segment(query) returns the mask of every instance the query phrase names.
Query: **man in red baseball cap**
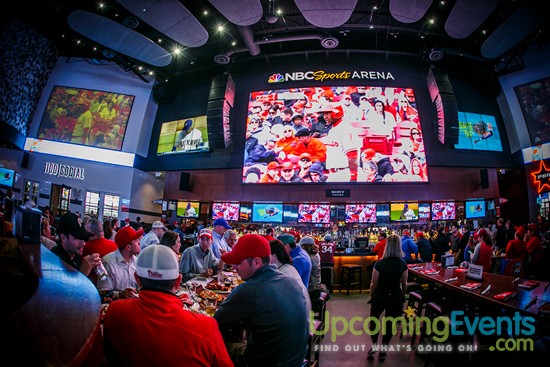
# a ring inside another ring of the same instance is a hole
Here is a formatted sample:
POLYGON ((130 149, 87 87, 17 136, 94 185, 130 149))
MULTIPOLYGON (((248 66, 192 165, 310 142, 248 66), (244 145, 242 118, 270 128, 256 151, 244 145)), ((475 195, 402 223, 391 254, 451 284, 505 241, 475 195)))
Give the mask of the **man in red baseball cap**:
POLYGON ((309 330, 308 319, 306 312, 306 295, 302 292, 300 284, 290 277, 283 274, 275 266, 270 264, 271 252, 269 242, 263 236, 256 234, 246 234, 240 238, 231 251, 222 255, 223 261, 234 266, 239 274, 245 282, 236 287, 221 305, 214 315, 228 348, 229 354, 236 366, 259 366, 264 365, 297 366, 302 364, 306 353, 309 330), (230 338, 234 328, 246 326, 247 343, 233 342, 230 338))

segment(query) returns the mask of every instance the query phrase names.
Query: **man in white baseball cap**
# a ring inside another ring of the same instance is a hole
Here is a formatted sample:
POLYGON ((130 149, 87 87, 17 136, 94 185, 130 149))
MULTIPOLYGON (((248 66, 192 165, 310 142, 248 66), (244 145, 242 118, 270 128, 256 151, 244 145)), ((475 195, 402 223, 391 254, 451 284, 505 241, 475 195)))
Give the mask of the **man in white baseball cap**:
POLYGON ((141 240, 141 248, 142 252, 147 246, 159 244, 161 236, 167 229, 161 221, 155 221, 152 225, 151 229, 141 240))

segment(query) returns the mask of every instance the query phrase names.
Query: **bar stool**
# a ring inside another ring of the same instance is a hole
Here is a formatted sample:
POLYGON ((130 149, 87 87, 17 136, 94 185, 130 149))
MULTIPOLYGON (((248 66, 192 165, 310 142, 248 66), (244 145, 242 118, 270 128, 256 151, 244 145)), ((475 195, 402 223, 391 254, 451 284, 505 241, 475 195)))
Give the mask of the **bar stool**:
MULTIPOLYGON (((406 309, 411 308, 415 310, 415 317, 421 317, 425 307, 425 299, 422 291, 412 291, 407 293, 407 302, 406 309)), ((409 330, 411 337, 410 345, 413 346, 415 343, 416 336, 415 329, 413 326, 413 330, 409 330)), ((400 334, 400 338, 402 338, 404 334, 403 333, 403 325, 402 325, 400 334)), ((417 323, 413 323, 414 326, 417 323)))
POLYGON ((339 291, 342 292, 342 287, 346 287, 344 288, 347 289, 347 295, 349 296, 350 289, 355 285, 359 285, 359 294, 362 290, 362 265, 354 264, 346 264, 341 266, 340 286, 339 291), (358 275, 358 279, 356 281, 356 275, 358 275))
POLYGON ((319 364, 321 337, 318 332, 316 333, 313 331, 320 331, 322 328, 322 322, 319 320, 314 320, 314 330, 310 331, 308 339, 308 347, 305 359, 301 367, 313 367, 319 364))

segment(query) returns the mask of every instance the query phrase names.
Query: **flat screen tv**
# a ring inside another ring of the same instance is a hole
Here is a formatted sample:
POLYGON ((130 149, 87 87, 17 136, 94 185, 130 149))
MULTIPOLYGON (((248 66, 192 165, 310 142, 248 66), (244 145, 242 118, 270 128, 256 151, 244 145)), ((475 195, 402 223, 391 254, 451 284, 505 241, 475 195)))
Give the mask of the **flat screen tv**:
POLYGON ((389 204, 376 204, 376 217, 377 223, 389 223, 390 221, 390 208, 389 204))
POLYGON ((419 206, 418 202, 397 202, 395 203, 390 203, 390 220, 393 222, 407 222, 418 221, 419 217, 419 206))
POLYGON ((15 171, 13 170, 2 167, 0 167, 0 186, 9 187, 13 187, 15 176, 15 171))
POLYGON ((252 221, 260 223, 283 223, 283 203, 254 203, 252 206, 252 221))
POLYGON ((191 218, 198 218, 200 213, 200 202, 196 201, 178 201, 177 203, 177 207, 176 214, 178 217, 191 218))
POLYGON ((162 123, 158 142, 157 155, 164 155, 180 153, 197 153, 209 151, 208 133, 207 124, 207 118, 205 114, 204 116, 192 117, 162 123))
POLYGON ((442 220, 456 220, 456 207, 455 202, 451 201, 443 201, 441 202, 432 202, 431 207, 431 218, 433 221, 442 220))
POLYGON ((269 79, 275 89, 250 92, 247 107, 245 150, 243 162, 242 184, 296 184, 347 183, 356 177, 358 183, 428 182, 428 172, 421 120, 417 107, 414 90, 405 86, 390 86, 384 87, 364 85, 358 86, 310 86, 288 89, 277 89, 276 83, 284 79, 283 75, 275 74, 269 79), (379 172, 384 180, 376 175, 377 166, 371 166, 375 156, 379 159, 386 158, 393 164, 395 158, 403 158, 397 174, 379 172), (350 172, 347 152, 358 151, 356 164, 350 165, 357 171, 350 172), (346 128, 329 129, 333 124, 337 125, 344 120, 346 128), (267 167, 270 162, 275 162, 276 172, 268 172, 267 167), (302 142, 312 138, 316 142, 305 147, 302 142))
POLYGON ((285 224, 297 224, 298 222, 298 205, 296 204, 284 204, 283 215, 283 219, 285 224))
POLYGON ((330 223, 330 204, 299 204, 298 209, 298 223, 330 223))
POLYGON ((419 213, 418 214, 419 219, 430 219, 431 206, 430 203, 419 203, 418 210, 419 213))
POLYGON ((240 204, 232 202, 214 202, 212 205, 212 219, 223 218, 229 221, 238 221, 240 212, 240 204))
POLYGON ((239 216, 239 221, 244 222, 250 222, 252 218, 252 204, 242 204, 240 205, 239 216))
POLYGON ((377 209, 376 204, 347 204, 345 207, 345 223, 377 223, 377 209))
POLYGON ((528 130, 532 145, 537 145, 550 142, 550 128, 548 125, 548 116, 550 109, 550 77, 537 80, 521 85, 514 87, 528 130))
POLYGON ((46 106, 37 135, 38 139, 83 145, 114 150, 121 150, 130 114, 135 96, 111 92, 84 89, 60 86, 54 86, 46 106))
POLYGON ((478 114, 474 113, 462 112, 458 111, 458 142, 455 146, 455 149, 482 150, 489 151, 503 151, 499 132, 496 121, 494 116, 478 114))
POLYGON ((476 218, 481 218, 486 216, 486 209, 485 200, 467 200, 469 201, 465 201, 465 216, 467 219, 476 218))

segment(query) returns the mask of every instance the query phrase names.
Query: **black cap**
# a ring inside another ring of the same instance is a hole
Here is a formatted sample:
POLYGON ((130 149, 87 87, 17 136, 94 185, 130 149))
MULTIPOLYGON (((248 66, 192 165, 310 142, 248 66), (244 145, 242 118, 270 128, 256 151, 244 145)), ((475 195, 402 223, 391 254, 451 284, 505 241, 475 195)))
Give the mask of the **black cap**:
POLYGON ((294 135, 295 137, 308 136, 310 135, 310 132, 308 128, 302 127, 303 128, 299 128, 297 132, 294 135))
POLYGON ((75 213, 69 212, 60 217, 59 225, 57 231, 58 233, 67 235, 69 234, 78 239, 86 241, 93 235, 84 229, 78 216, 75 213))

